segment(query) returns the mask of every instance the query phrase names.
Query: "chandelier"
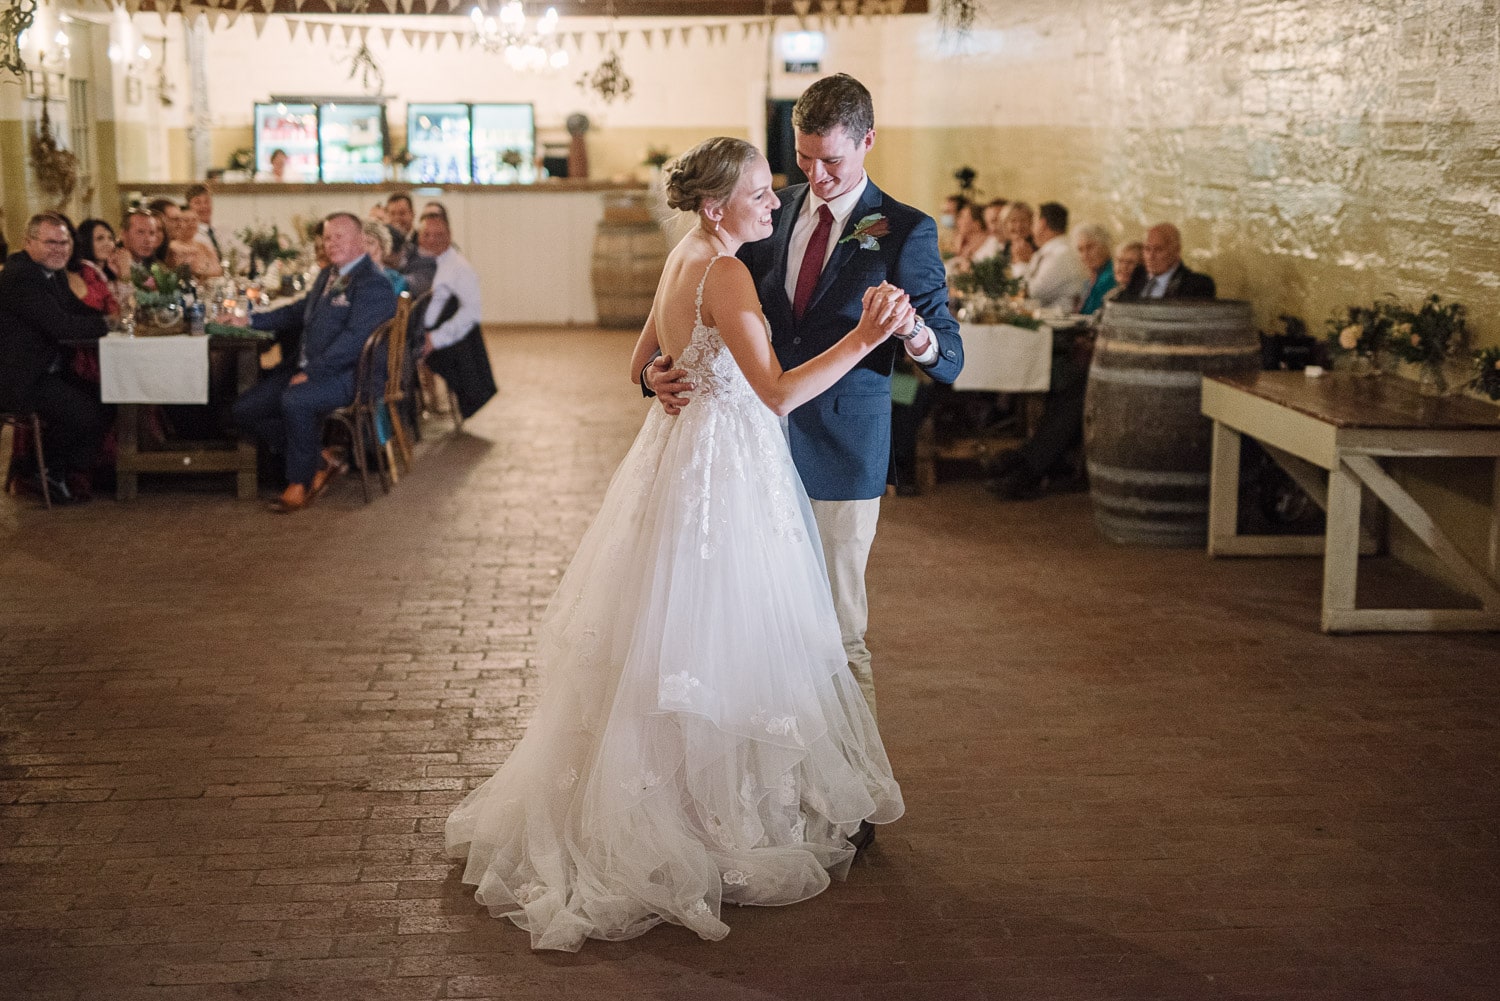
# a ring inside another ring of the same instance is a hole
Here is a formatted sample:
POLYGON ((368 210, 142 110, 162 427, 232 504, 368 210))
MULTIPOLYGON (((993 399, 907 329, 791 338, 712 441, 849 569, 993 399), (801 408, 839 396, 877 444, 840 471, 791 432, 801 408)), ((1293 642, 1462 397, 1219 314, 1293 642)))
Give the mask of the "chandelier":
POLYGON ((506 62, 513 70, 535 72, 560 69, 568 65, 569 57, 562 48, 557 35, 558 13, 551 7, 533 24, 528 24, 521 0, 501 0, 497 16, 488 16, 478 4, 470 12, 473 40, 488 52, 502 54, 506 62))

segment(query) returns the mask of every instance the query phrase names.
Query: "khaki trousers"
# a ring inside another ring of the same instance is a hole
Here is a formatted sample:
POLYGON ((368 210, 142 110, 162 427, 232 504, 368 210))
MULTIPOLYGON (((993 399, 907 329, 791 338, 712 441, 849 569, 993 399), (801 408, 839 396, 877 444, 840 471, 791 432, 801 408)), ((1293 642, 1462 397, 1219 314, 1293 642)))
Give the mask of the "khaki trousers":
POLYGON ((867 702, 871 715, 875 716, 876 702, 870 654, 865 644, 868 615, 865 572, 878 521, 880 500, 876 498, 850 501, 829 501, 811 500, 811 506, 820 535, 837 617, 848 664, 867 702))

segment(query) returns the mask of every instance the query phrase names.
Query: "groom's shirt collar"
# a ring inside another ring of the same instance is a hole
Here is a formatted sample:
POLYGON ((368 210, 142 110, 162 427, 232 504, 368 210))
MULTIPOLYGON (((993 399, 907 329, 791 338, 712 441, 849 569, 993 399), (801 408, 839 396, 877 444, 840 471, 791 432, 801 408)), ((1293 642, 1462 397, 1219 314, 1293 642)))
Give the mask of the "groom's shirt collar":
MULTIPOLYGON (((816 225, 816 216, 824 201, 815 194, 809 185, 807 194, 797 218, 794 222, 788 245, 788 267, 785 285, 788 302, 794 301, 797 280, 805 253, 816 225)), ((849 219, 863 196, 870 182, 866 173, 858 183, 848 191, 826 202, 833 216, 832 233, 824 253, 823 266, 827 264, 849 219)))
MULTIPOLYGON (((827 202, 833 217, 833 232, 841 233, 870 183, 868 175, 864 174, 859 183, 849 190, 827 202)), ((825 202, 809 188, 808 197, 805 201, 797 224, 799 229, 805 223, 810 226, 815 224, 815 219, 818 209, 825 202)))

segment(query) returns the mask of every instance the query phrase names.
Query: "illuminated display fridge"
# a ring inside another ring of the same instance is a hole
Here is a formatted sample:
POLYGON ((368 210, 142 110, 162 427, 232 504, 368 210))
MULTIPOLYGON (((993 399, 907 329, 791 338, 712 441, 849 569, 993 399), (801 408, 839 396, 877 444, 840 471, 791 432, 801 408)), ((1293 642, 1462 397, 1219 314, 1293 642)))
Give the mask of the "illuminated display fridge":
POLYGON ((407 179, 422 183, 470 183, 472 179, 472 161, 470 105, 462 103, 426 104, 408 104, 407 115, 407 148, 414 159, 407 169, 407 179))
POLYGON ((532 104, 473 104, 472 109, 473 169, 475 182, 485 184, 528 183, 537 180, 534 109, 532 104))
POLYGON ((374 183, 385 179, 384 159, 387 152, 387 129, 383 104, 330 102, 319 105, 319 133, 321 153, 321 179, 326 182, 374 183))
POLYGON ((278 149, 286 153, 288 160, 283 179, 298 182, 315 182, 319 180, 320 170, 317 105, 310 103, 278 103, 259 103, 255 105, 255 169, 257 178, 268 178, 272 176, 271 157, 278 149))
POLYGON ((256 177, 264 179, 272 177, 270 158, 277 149, 286 152, 289 161, 283 180, 295 182, 376 182, 384 180, 384 160, 388 147, 384 105, 373 103, 349 103, 330 101, 319 103, 269 102, 255 104, 255 149, 256 177))

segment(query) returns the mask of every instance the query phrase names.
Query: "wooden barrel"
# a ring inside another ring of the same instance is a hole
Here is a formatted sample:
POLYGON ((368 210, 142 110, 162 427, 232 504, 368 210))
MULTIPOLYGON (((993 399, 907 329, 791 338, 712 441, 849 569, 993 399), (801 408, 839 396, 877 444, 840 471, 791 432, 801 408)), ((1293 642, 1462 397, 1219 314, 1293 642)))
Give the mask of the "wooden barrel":
POLYGON ((1229 300, 1163 300, 1143 302, 1112 302, 1106 305, 1090 369, 1085 406, 1085 449, 1096 528, 1107 538, 1120 543, 1172 547, 1203 546, 1207 536, 1211 423, 1201 415, 1201 376, 1250 371, 1259 368, 1259 345, 1248 302, 1229 300))
POLYGON ((665 233, 651 215, 643 192, 625 192, 609 197, 595 236, 591 270, 598 325, 603 327, 640 329, 646 321, 668 251, 665 233))

